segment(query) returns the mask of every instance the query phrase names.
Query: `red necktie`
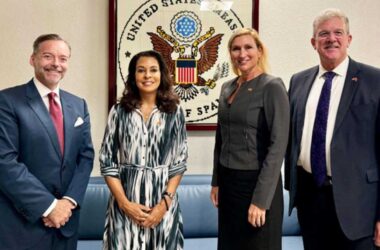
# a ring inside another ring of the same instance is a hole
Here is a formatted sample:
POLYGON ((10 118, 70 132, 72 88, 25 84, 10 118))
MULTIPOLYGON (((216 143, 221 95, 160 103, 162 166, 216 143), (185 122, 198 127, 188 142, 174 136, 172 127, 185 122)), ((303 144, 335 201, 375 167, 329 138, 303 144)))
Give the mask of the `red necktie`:
POLYGON ((63 117, 61 109, 57 102, 55 100, 56 93, 52 92, 48 94, 49 100, 49 112, 57 132, 59 142, 61 151, 63 155, 64 149, 64 136, 63 121, 63 117))

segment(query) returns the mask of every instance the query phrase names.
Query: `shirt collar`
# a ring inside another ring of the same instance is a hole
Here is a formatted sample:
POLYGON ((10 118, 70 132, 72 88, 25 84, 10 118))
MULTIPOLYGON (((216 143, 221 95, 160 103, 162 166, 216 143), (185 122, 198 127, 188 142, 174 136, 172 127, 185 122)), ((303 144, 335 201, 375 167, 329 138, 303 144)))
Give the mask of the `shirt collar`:
MULTIPOLYGON (((349 58, 348 56, 335 68, 334 68, 333 72, 337 74, 335 75, 341 76, 345 76, 347 72, 349 63, 349 58)), ((319 70, 317 78, 319 78, 323 77, 324 73, 328 72, 327 71, 322 65, 319 65, 319 70)))
POLYGON ((51 92, 57 93, 56 94, 59 99, 59 84, 56 86, 58 87, 53 90, 51 90, 44 85, 35 77, 34 76, 33 81, 41 97, 45 97, 51 92))

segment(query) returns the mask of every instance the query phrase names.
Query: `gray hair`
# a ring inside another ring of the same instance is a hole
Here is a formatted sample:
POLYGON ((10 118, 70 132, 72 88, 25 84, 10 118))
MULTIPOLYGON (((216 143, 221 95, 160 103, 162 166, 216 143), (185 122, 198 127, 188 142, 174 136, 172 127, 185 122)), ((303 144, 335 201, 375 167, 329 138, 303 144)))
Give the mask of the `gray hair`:
POLYGON ((330 8, 328 9, 326 9, 319 13, 316 17, 313 22, 313 37, 317 36, 316 35, 317 30, 321 23, 336 17, 340 19, 344 22, 347 34, 349 34, 349 20, 345 13, 338 9, 330 8))

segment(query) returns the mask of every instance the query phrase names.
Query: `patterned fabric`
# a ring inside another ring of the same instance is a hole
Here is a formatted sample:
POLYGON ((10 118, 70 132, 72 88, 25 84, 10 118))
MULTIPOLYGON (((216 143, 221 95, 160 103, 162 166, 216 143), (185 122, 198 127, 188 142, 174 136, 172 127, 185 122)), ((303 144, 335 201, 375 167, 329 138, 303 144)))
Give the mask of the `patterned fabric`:
MULTIPOLYGON (((155 206, 161 199, 162 194, 166 189, 168 181, 171 177, 183 174, 186 169, 187 149, 184 112, 179 106, 175 113, 170 114, 161 112, 156 107, 145 124, 141 112, 137 110, 128 113, 118 104, 111 109, 100 153, 101 175, 106 176, 111 176, 119 178, 123 185, 127 198, 131 201, 151 207, 155 206)), ((154 229, 144 228, 136 224, 119 209, 116 201, 111 194, 108 206, 103 243, 103 249, 154 250, 168 250, 183 249, 184 240, 182 218, 176 194, 168 211, 163 218, 162 222, 154 229)))
POLYGON ((312 173, 317 185, 318 186, 322 186, 325 180, 327 175, 326 164, 326 136, 328 116, 330 101, 330 97, 331 91, 332 81, 335 75, 334 72, 329 71, 324 74, 325 80, 324 84, 322 88, 316 112, 315 120, 313 129, 311 149, 311 155, 310 153, 312 173))

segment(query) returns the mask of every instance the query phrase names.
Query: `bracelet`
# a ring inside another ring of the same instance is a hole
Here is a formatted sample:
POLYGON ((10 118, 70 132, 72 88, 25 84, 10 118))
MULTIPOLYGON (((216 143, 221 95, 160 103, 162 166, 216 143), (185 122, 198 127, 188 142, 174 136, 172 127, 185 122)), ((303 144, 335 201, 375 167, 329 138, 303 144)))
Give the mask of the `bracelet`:
POLYGON ((174 194, 172 193, 170 193, 166 191, 162 194, 162 197, 167 196, 172 200, 173 200, 174 196, 174 194))
POLYGON ((164 198, 166 197, 161 198, 163 199, 165 204, 166 210, 167 212, 169 209, 169 207, 166 199, 164 198))

